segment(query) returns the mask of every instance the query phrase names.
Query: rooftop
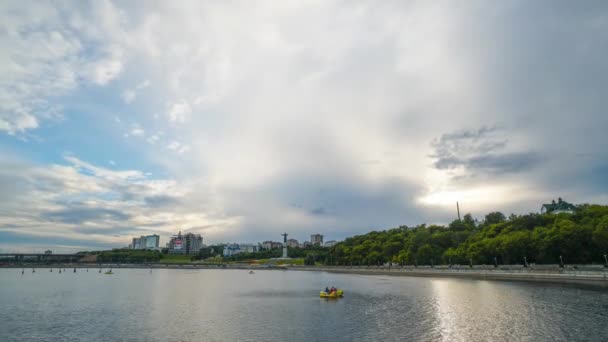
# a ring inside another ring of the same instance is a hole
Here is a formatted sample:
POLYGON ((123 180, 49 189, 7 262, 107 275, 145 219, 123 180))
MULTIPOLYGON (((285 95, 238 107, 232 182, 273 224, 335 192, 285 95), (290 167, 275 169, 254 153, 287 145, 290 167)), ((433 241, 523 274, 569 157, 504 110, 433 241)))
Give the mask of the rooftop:
POLYGON ((561 196, 556 203, 556 201, 552 199, 552 203, 548 204, 543 204, 541 208, 541 211, 546 211, 546 213, 550 213, 556 211, 573 211, 577 208, 572 204, 562 200, 561 196))

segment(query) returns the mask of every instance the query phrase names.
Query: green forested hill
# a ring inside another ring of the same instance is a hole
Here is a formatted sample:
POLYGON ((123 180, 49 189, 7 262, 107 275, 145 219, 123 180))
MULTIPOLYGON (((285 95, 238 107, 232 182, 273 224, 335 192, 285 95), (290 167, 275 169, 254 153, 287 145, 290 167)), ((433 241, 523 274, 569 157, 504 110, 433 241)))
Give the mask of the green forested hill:
POLYGON ((468 214, 461 220, 455 220, 449 226, 423 225, 412 227, 403 226, 383 231, 373 231, 367 234, 348 238, 331 249, 330 263, 344 265, 375 265, 388 262, 399 264, 467 264, 471 261, 475 264, 492 264, 496 261, 500 264, 522 264, 526 256, 528 263, 558 264, 562 255, 564 263, 604 263, 604 254, 608 253, 608 206, 594 205, 578 205, 575 214, 531 214, 519 216, 513 215, 507 218, 501 212, 494 212, 486 215, 484 220, 478 223, 468 214))

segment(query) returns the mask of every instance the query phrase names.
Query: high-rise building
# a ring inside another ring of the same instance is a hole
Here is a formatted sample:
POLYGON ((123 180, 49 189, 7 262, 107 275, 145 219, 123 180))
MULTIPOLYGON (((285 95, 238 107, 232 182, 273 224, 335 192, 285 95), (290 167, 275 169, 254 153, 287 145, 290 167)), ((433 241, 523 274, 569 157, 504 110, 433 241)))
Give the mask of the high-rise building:
POLYGON ((169 254, 198 254, 203 245, 203 239, 201 235, 197 234, 189 233, 182 235, 180 231, 177 235, 172 237, 166 247, 169 249, 169 254))
POLYGON ((310 242, 314 245, 323 245, 323 235, 319 234, 315 234, 311 235, 311 240, 310 242))
POLYGON ((272 249, 272 243, 274 242, 270 241, 265 241, 262 243, 262 247, 266 250, 268 250, 272 249))
POLYGON ((224 257, 228 257, 236 254, 243 253, 252 253, 257 252, 260 250, 260 246, 257 244, 252 244, 242 243, 240 244, 232 243, 224 246, 223 255, 224 257))
POLYGON ((133 238, 132 240, 131 249, 142 249, 141 246, 142 238, 144 237, 139 237, 141 238, 133 238))
POLYGON ((295 248, 299 246, 298 241, 299 240, 293 239, 288 239, 287 242, 287 246, 293 248, 295 248))
POLYGON ((138 238, 134 238, 132 239, 132 243, 130 246, 131 249, 155 249, 159 247, 159 239, 160 239, 159 235, 153 234, 155 235, 143 236, 142 236, 138 238))
POLYGON ((239 243, 240 250, 241 252, 246 253, 252 253, 257 252, 260 250, 260 246, 258 244, 248 243, 241 243, 240 245, 239 243))
POLYGON ((155 249, 159 247, 160 240, 160 236, 155 234, 152 235, 146 236, 145 237, 145 248, 148 249, 155 249))
POLYGON ((337 241, 335 240, 328 240, 330 241, 326 241, 324 244, 325 247, 334 247, 332 246, 336 245, 337 241))
POLYGON ((267 250, 275 249, 279 249, 282 248, 282 243, 280 242, 269 241, 265 241, 262 243, 262 247, 267 250))

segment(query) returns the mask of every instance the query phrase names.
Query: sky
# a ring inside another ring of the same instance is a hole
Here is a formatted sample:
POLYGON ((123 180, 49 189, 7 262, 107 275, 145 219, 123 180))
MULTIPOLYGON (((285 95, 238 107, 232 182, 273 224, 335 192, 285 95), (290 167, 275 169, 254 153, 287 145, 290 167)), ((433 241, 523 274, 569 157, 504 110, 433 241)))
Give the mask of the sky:
POLYGON ((541 205, 559 197, 573 203, 608 204, 608 4, 604 1, 262 1, 7 1, 0 3, 0 252, 47 250, 66 252, 127 246, 134 236, 159 233, 162 245, 178 231, 202 234, 205 243, 279 241, 283 232, 299 240, 308 240, 311 234, 322 233, 327 241, 401 225, 446 224, 456 218, 456 200, 462 211, 480 219, 490 211, 521 214, 539 211, 541 205))

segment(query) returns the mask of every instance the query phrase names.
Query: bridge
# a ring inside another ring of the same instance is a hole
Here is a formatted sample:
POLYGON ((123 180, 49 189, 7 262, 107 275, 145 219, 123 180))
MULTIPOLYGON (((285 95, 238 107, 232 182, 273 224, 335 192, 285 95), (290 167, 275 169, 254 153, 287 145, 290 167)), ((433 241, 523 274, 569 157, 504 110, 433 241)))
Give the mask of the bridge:
POLYGON ((5 262, 16 263, 31 262, 42 263, 65 262, 77 262, 81 259, 87 255, 81 254, 47 254, 25 253, 0 253, 0 263, 5 262))

